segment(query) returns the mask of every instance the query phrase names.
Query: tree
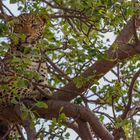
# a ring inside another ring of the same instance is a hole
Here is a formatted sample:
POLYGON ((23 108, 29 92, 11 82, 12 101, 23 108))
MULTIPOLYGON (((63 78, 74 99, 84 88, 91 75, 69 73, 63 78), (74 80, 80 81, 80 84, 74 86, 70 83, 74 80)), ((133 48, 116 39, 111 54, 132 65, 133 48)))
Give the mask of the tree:
MULTIPOLYGON (((67 132, 67 128, 73 129, 81 139, 86 140, 98 139, 107 140, 131 139, 136 140, 140 138, 140 121, 138 117, 140 109, 139 90, 139 76, 140 72, 139 67, 139 55, 140 51, 139 30, 140 23, 139 8, 139 0, 134 1, 98 0, 79 0, 75 1, 71 0, 38 0, 36 1, 10 0, 11 4, 17 4, 18 9, 21 13, 28 12, 38 13, 47 19, 46 26, 44 30, 44 37, 36 46, 46 49, 45 58, 49 73, 49 84, 48 88, 52 91, 52 95, 51 99, 36 102, 32 100, 24 99, 21 104, 20 102, 1 109, 0 117, 1 119, 0 130, 4 131, 2 135, 3 139, 7 137, 9 133, 13 131, 12 127, 8 128, 9 123, 15 122, 14 123, 23 139, 25 139, 22 131, 22 127, 25 129, 28 139, 45 139, 46 136, 49 139, 69 139, 69 133, 67 132), (38 125, 40 126, 36 133, 35 128, 38 125), (114 42, 112 41, 114 36, 116 38, 114 42), (109 37, 109 32, 112 37, 109 37)), ((1 62, 1 72, 2 70, 2 61, 5 54, 10 45, 3 37, 12 38, 14 36, 9 36, 6 21, 15 15, 12 13, 8 7, 1 0, 0 5, 0 17, 1 21, 0 26, 0 35, 2 39, 0 48, 1 62)), ((0 82, 2 88, 2 82, 0 82)))

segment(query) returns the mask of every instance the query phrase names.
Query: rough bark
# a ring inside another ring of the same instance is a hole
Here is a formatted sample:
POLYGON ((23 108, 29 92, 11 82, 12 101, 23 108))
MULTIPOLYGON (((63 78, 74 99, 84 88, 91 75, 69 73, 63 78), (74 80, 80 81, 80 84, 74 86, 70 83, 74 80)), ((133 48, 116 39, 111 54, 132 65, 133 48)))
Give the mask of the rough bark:
POLYGON ((76 121, 78 122, 79 128, 80 134, 79 132, 80 135, 78 136, 80 136, 82 140, 93 140, 93 135, 92 137, 91 131, 89 127, 88 123, 81 120, 76 121))

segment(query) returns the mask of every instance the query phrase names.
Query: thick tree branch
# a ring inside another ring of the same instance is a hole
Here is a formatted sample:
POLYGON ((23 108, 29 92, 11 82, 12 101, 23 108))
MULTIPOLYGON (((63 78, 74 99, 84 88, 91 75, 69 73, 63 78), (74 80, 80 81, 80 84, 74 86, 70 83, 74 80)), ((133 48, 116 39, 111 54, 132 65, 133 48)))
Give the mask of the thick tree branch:
MULTIPOLYGON (((62 101, 50 100, 46 102, 47 101, 43 101, 47 103, 48 107, 47 109, 43 108, 39 108, 35 106, 34 105, 34 101, 29 100, 25 100, 24 102, 27 107, 32 108, 32 110, 36 115, 39 118, 49 118, 47 119, 58 118, 60 114, 60 109, 62 113, 63 111, 67 117, 70 117, 74 119, 78 116, 78 120, 82 121, 83 123, 88 123, 95 134, 103 140, 113 140, 113 137, 109 131, 101 124, 99 120, 94 113, 86 108, 77 105, 62 101), (63 107, 63 110, 62 109, 63 107)), ((0 111, 0 117, 4 119, 2 120, 9 120, 9 122, 15 122, 19 124, 23 124, 23 120, 21 118, 20 111, 20 107, 18 104, 14 107, 15 106, 9 106, 5 107, 5 109, 0 111), (9 118, 9 117, 12 112, 13 116, 9 118)), ((85 137, 85 134, 81 135, 81 129, 82 128, 78 127, 79 130, 77 131, 80 135, 81 137, 85 137)), ((90 132, 89 130, 88 135, 89 140, 90 140, 90 132)), ((88 131, 87 127, 86 125, 86 128, 88 131)), ((82 124, 84 125, 86 124, 82 124)))
POLYGON ((74 118, 78 115, 80 116, 78 116, 81 121, 89 123, 93 131, 99 137, 103 140, 113 140, 113 137, 107 129, 101 124, 99 120, 93 112, 81 106, 80 106, 66 102, 62 101, 50 100, 46 102, 48 105, 48 109, 45 110, 44 108, 38 108, 34 106, 31 106, 32 102, 26 101, 24 101, 25 104, 31 108, 32 108, 33 112, 36 112, 38 116, 42 118, 46 118, 46 117, 50 119, 54 117, 59 117, 60 112, 60 108, 61 110, 63 107, 63 111, 67 117, 71 117, 74 118))
MULTIPOLYGON (((62 88, 60 88, 64 90, 62 91, 59 90, 53 94, 53 97, 58 100, 62 100, 69 101, 75 98, 78 94, 74 93, 76 92, 79 93, 79 94, 83 92, 91 86, 92 86, 95 80, 98 80, 103 76, 110 70, 119 62, 129 58, 139 53, 140 53, 140 42, 136 45, 135 46, 131 45, 128 44, 129 40, 133 37, 134 28, 133 27, 133 18, 131 18, 120 34, 115 41, 113 45, 117 45, 116 49, 114 49, 110 48, 106 53, 107 53, 107 58, 109 59, 100 60, 96 62, 90 67, 82 73, 83 78, 89 78, 89 79, 81 88, 77 88, 73 80, 70 82, 62 88), (66 90, 75 91, 73 92, 63 92, 66 90)), ((138 17, 136 22, 138 27, 140 24, 140 20, 138 17)))
POLYGON ((80 135, 80 134, 79 130, 78 125, 75 121, 73 122, 72 122, 68 120, 63 122, 67 127, 72 129, 73 130, 79 135, 80 135))
POLYGON ((93 138, 89 127, 88 123, 85 122, 80 120, 77 120, 79 127, 80 134, 79 132, 80 135, 79 135, 82 139, 83 140, 93 140, 93 138))
POLYGON ((35 128, 31 128, 31 121, 34 121, 30 119, 25 119, 27 120, 23 121, 23 123, 22 123, 24 128, 26 131, 28 140, 36 140, 36 134, 37 136, 36 129, 35 128))

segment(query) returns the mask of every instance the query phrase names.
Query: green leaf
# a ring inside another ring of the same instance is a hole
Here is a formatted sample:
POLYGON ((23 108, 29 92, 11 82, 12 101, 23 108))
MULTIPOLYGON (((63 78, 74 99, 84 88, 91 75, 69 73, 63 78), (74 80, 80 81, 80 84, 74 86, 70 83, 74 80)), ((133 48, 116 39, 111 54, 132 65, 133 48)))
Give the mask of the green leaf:
POLYGON ((77 97, 74 101, 75 104, 80 104, 78 105, 82 104, 83 99, 81 97, 77 97))
POLYGON ((28 116, 28 111, 26 110, 22 110, 22 115, 21 116, 24 121, 28 116))
POLYGON ((85 82, 85 79, 83 77, 79 76, 79 77, 74 78, 74 83, 75 83, 77 88, 81 88, 85 82))
POLYGON ((65 136, 68 140, 68 137, 69 139, 70 133, 66 133, 65 136))
POLYGON ((100 117, 100 120, 103 124, 104 118, 104 116, 102 114, 100 117))
POLYGON ((30 122, 30 127, 31 129, 35 128, 35 122, 33 121, 30 122))
POLYGON ((14 4, 15 3, 19 1, 17 0, 10 0, 10 4, 14 4))
POLYGON ((47 109, 48 107, 49 106, 45 103, 40 101, 38 101, 35 105, 40 108, 44 108, 47 109))
POLYGON ((52 122, 54 123, 58 123, 57 122, 56 118, 52 118, 52 122))
POLYGON ((20 88, 27 87, 28 83, 28 81, 24 79, 18 79, 17 82, 17 87, 20 88))
POLYGON ((66 115, 63 113, 61 113, 59 117, 61 117, 58 119, 62 120, 65 120, 66 119, 66 115))
POLYGON ((94 86, 90 89, 95 93, 96 93, 97 88, 98 87, 94 86))

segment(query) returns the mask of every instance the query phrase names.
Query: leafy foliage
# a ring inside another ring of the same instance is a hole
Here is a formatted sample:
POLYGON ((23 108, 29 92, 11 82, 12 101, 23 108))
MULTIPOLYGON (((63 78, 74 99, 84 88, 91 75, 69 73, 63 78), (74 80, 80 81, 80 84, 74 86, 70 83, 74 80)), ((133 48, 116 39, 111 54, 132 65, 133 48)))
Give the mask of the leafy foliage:
MULTIPOLYGON (((67 84, 72 79, 77 88, 84 87, 86 82, 94 79, 94 85, 91 87, 81 95, 74 99, 73 103, 80 105, 87 106, 95 112, 110 131, 111 132, 118 128, 123 128, 126 138, 133 139, 138 139, 140 136, 139 118, 135 120, 135 117, 130 118, 130 120, 121 118, 121 117, 129 99, 128 92, 133 77, 139 68, 140 64, 138 55, 130 59, 120 63, 115 67, 106 75, 102 78, 100 82, 95 80, 94 77, 88 77, 81 75, 87 68, 97 61, 104 60, 108 60, 106 52, 110 47, 113 42, 115 37, 118 36, 130 17, 139 13, 139 0, 133 1, 121 0, 123 1, 113 0, 60 0, 51 1, 45 0, 28 1, 22 0, 10 0, 10 4, 17 4, 17 10, 22 13, 29 12, 38 14, 44 17, 46 20, 43 38, 37 43, 35 48, 31 50, 24 50, 25 54, 29 52, 36 56, 39 56, 39 50, 43 50, 44 58, 48 67, 49 74, 48 79, 49 86, 52 91, 56 90, 67 84)), ((26 87, 31 79, 34 77, 38 80, 40 78, 36 71, 28 71, 27 68, 31 63, 29 59, 21 59, 12 54, 13 58, 11 64, 14 69, 14 76, 10 77, 14 79, 13 87, 13 92, 17 93, 18 88, 26 87)), ((2 60, 10 46, 10 43, 17 44, 19 43, 19 38, 25 40, 25 35, 17 36, 9 31, 7 26, 2 19, 0 22, 0 55, 2 60)), ((61 113, 58 119, 54 118, 49 126, 48 139, 52 139, 57 138, 61 140, 65 139, 69 139, 69 133, 66 132, 66 128, 63 124, 63 122, 66 118, 65 114, 61 113)), ((132 102, 131 107, 135 106, 140 97, 139 92, 139 87, 140 83, 138 78, 135 82, 133 89, 132 102)), ((40 108, 48 108, 47 104, 37 101, 36 106, 40 108)), ((4 85, 0 86, 0 90, 8 90, 7 86, 4 85)), ((29 112, 23 111, 23 118, 27 117, 28 113, 29 112)), ((40 138, 44 138, 45 134, 40 134, 40 138)), ((114 43, 111 48, 117 49, 114 43)), ((9 76, 6 76, 7 81, 9 80, 9 76)), ((134 43, 131 39, 129 43, 134 43)))

